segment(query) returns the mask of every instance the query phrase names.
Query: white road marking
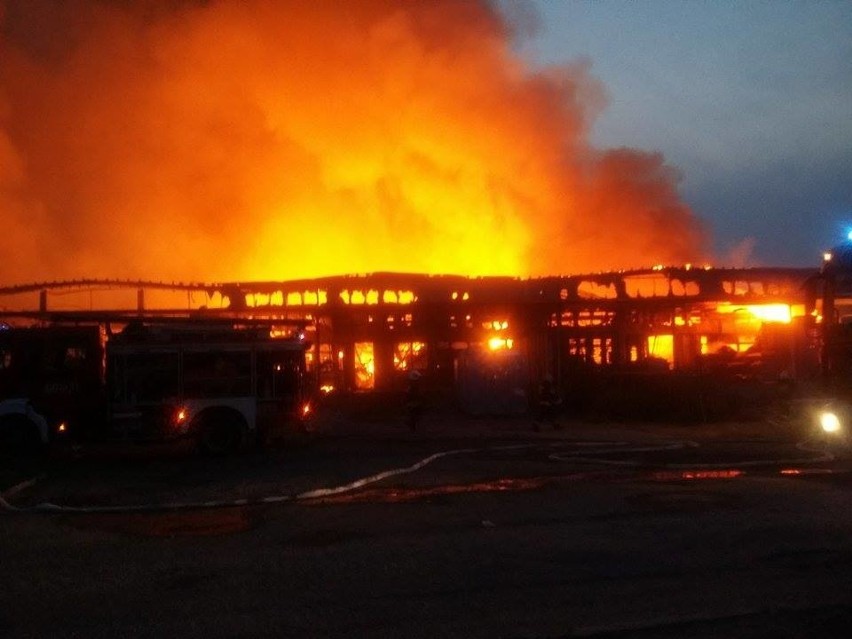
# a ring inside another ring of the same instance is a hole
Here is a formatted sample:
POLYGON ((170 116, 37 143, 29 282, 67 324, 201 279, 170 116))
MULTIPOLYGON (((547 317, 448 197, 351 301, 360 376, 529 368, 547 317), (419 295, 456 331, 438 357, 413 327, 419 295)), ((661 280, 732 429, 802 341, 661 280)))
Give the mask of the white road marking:
POLYGON ((487 449, 475 449, 470 448, 445 451, 433 454, 410 466, 388 470, 339 486, 331 488, 318 489, 304 492, 297 495, 295 499, 310 499, 345 493, 382 480, 390 477, 412 473, 441 458, 457 454, 479 452, 487 449))
POLYGON ((30 487, 46 476, 47 475, 40 475, 21 482, 0 493, 0 509, 10 511, 17 511, 18 509, 9 503, 7 500, 23 490, 30 487))
MULTIPOLYGON (((275 495, 253 500, 244 499, 194 502, 178 502, 116 506, 64 506, 46 502, 30 507, 16 507, 0 497, 0 508, 11 512, 28 513, 73 513, 77 514, 108 513, 126 513, 220 508, 314 499, 349 492, 390 477, 412 473, 441 458, 464 453, 480 452, 487 449, 466 448, 439 452, 429 456, 409 466, 387 470, 336 487, 315 489, 292 495, 275 495)), ((494 447, 497 448, 517 448, 520 446, 494 447)))

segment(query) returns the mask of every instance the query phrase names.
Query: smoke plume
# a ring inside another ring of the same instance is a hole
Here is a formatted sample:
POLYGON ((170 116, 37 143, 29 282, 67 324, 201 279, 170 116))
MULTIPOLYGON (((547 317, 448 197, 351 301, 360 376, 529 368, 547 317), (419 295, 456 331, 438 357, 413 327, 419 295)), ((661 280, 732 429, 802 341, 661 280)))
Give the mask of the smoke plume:
POLYGON ((542 275, 702 260, 706 243, 700 224, 678 196, 676 174, 659 155, 630 149, 598 150, 588 143, 589 128, 605 103, 604 90, 582 63, 544 69, 531 67, 512 50, 511 28, 488 2, 360 0, 356 2, 255 0, 184 1, 0 0, 0 283, 88 276, 212 280, 278 279, 373 271, 410 271, 434 273, 542 275))

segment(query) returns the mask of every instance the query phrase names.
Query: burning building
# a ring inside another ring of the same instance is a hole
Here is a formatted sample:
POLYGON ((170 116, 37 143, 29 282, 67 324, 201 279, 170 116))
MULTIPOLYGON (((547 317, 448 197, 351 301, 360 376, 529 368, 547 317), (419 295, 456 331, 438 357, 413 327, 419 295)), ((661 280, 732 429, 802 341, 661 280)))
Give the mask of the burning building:
POLYGON ((2 288, 0 307, 28 312, 37 320, 103 317, 113 312, 207 314, 305 321, 313 345, 308 361, 319 386, 348 394, 379 394, 398 390, 411 369, 421 370, 433 391, 453 395, 471 412, 524 410, 541 375, 552 375, 565 390, 586 388, 582 396, 600 395, 616 373, 623 388, 638 375, 691 375, 713 367, 745 374, 798 376, 810 366, 803 340, 796 339, 810 320, 805 270, 669 268, 629 270, 638 264, 680 264, 709 258, 706 230, 678 195, 678 174, 660 154, 625 148, 597 149, 589 136, 607 93, 584 62, 537 68, 517 54, 515 26, 488 0, 368 1, 354 3, 253 0, 54 3, 48 10, 27 1, 0 2, 0 207, 9 241, 0 245, 5 282, 70 277, 64 282, 2 288), (133 278, 185 277, 204 282, 238 279, 221 285, 74 279, 106 272, 133 278))
POLYGON ((319 389, 346 394, 382 394, 403 391, 409 372, 419 370, 433 393, 473 413, 519 413, 527 410, 539 379, 549 374, 581 410, 593 395, 663 383, 688 380, 699 386, 708 375, 770 384, 814 375, 819 365, 818 346, 807 336, 814 322, 813 268, 722 269, 684 266, 580 275, 531 278, 437 276, 418 274, 381 273, 283 281, 210 284, 158 284, 147 282, 73 281, 12 287, 0 290, 6 301, 22 304, 22 315, 37 320, 89 321, 116 313, 219 316, 305 322, 309 342, 308 365, 319 389))

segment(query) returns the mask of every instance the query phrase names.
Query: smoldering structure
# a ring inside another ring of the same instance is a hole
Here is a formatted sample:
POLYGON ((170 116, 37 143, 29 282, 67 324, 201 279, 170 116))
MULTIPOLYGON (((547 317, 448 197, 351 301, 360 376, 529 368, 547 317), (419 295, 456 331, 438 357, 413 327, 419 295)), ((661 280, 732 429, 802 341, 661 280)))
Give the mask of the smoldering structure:
MULTIPOLYGON (((458 403, 470 413, 518 413, 533 401, 538 380, 551 375, 566 396, 566 408, 582 411, 624 405, 633 413, 654 412, 657 400, 680 396, 672 380, 685 385, 712 370, 742 378, 798 376, 810 366, 802 335, 811 317, 802 270, 633 269, 636 265, 706 263, 709 243, 704 228, 678 195, 678 174, 659 153, 594 147, 589 135, 607 97, 585 61, 539 68, 518 56, 513 25, 489 2, 367 0, 355 3, 252 0, 45 3, 0 0, 0 204, 9 241, 0 245, 4 282, 40 282, 3 288, 0 306, 29 321, 99 321, 129 312, 139 315, 215 315, 304 321, 310 333, 309 367, 318 387, 336 397, 375 397, 399 392, 412 370, 423 372, 423 383, 438 404, 458 403), (176 275, 202 284, 157 283, 176 275), (607 401, 617 389, 624 401, 607 401)), ((701 394, 687 411, 706 416, 714 404, 701 394)))
POLYGON ((551 378, 564 397, 567 413, 627 417, 712 419, 757 406, 756 401, 788 392, 790 385, 819 375, 818 310, 815 269, 775 268, 731 269, 688 266, 528 279, 383 273, 285 281, 191 284, 90 280, 33 284, 0 289, 5 308, 26 309, 13 321, 90 322, 117 317, 206 317, 277 320, 304 323, 309 343, 308 370, 319 392, 338 398, 385 398, 402 394, 412 371, 418 371, 436 406, 456 406, 471 414, 522 414, 535 402, 538 382, 551 378))

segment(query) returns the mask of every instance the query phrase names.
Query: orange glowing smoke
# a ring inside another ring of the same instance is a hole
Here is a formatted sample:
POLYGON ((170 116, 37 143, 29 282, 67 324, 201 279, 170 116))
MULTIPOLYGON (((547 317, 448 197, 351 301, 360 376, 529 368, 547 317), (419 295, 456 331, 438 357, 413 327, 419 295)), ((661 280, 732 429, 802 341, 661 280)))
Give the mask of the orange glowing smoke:
POLYGON ((4 237, 0 247, 0 282, 89 276, 212 280, 279 279, 383 270, 472 274, 551 274, 702 260, 704 241, 700 225, 676 194, 676 173, 657 155, 627 149, 601 150, 589 146, 588 129, 604 103, 603 90, 582 64, 543 69, 532 68, 512 50, 510 27, 488 2, 359 0, 355 2, 150 0, 143 2, 0 0, 0 204, 4 237))

